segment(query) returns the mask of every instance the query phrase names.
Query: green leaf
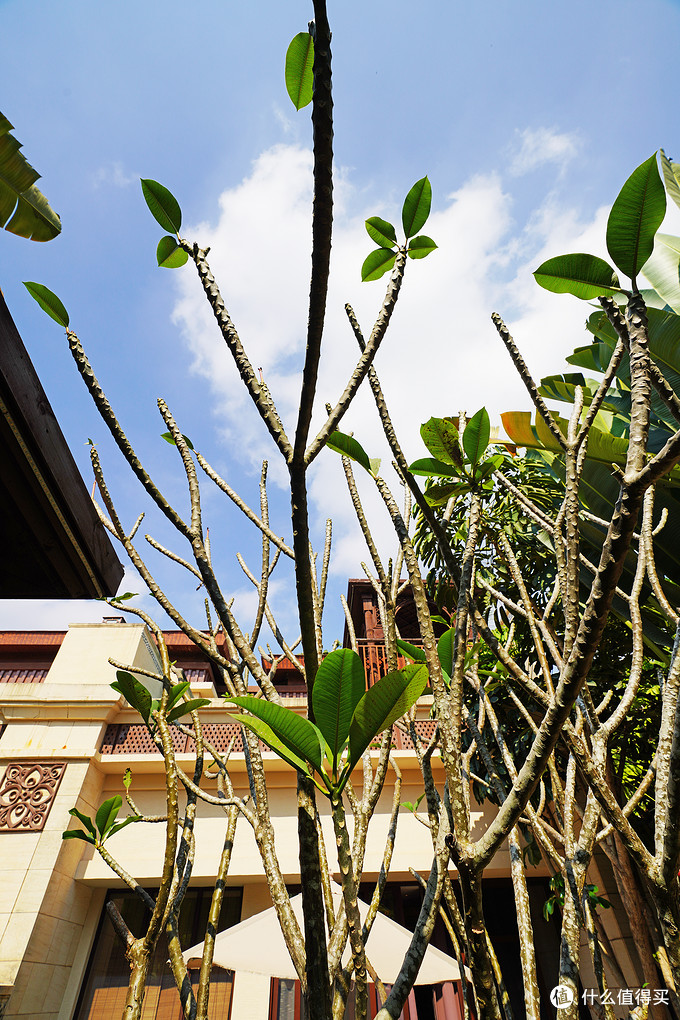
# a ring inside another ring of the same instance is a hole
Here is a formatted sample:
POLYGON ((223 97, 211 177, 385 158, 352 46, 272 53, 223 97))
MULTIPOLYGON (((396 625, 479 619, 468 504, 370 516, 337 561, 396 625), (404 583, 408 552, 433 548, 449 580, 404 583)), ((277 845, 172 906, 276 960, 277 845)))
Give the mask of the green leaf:
POLYGON ((473 465, 477 464, 487 449, 490 437, 490 426, 489 415, 485 408, 481 408, 469 421, 465 429, 462 441, 465 452, 468 458, 473 465))
POLYGON ((377 216, 373 216, 365 221, 365 226, 370 238, 378 245, 385 248, 389 248, 397 243, 396 231, 393 225, 377 216))
POLYGON ((421 802, 425 796, 424 791, 418 798, 415 802, 405 801, 405 800, 401 802, 401 806, 407 810, 415 814, 421 802))
POLYGON ((348 773, 353 768, 373 739, 385 730, 389 728, 413 706, 426 688, 428 681, 428 673, 426 665, 417 663, 406 667, 401 671, 393 671, 384 676, 365 693, 356 708, 349 732, 349 748, 348 773))
POLYGON ((170 191, 158 182, 148 179, 141 179, 141 184, 144 197, 150 211, 156 220, 163 229, 177 235, 181 226, 182 217, 180 207, 177 201, 170 191))
MULTIPOLYGON (((171 445, 176 445, 175 440, 170 432, 160 434, 162 438, 171 445)), ((190 439, 182 433, 182 438, 183 438, 188 448, 193 451, 194 447, 190 439)))
POLYGON ((441 461, 435 458, 422 458, 412 463, 409 467, 410 473, 417 476, 436 477, 457 477, 457 470, 452 470, 452 466, 441 461))
POLYGON ((292 767, 306 775, 311 777, 312 773, 310 766, 303 758, 295 753, 288 745, 281 741, 271 728, 262 719, 249 715, 236 715, 231 717, 232 720, 239 723, 253 732, 277 754, 292 767))
POLYGON ((411 238, 418 233, 425 223, 430 213, 432 194, 430 182, 426 176, 415 183, 406 196, 402 211, 402 221, 404 232, 407 238, 411 238))
POLYGON ((96 830, 92 818, 82 813, 75 808, 71 808, 68 813, 72 816, 77 818, 93 836, 96 836, 96 830))
POLYGON ((21 143, 11 134, 12 124, 0 112, 0 225, 16 235, 37 241, 47 241, 57 236, 61 230, 61 220, 50 206, 46 198, 35 185, 35 181, 40 178, 40 174, 31 166, 20 151, 21 143))
POLYGON ((642 273, 662 299, 664 303, 669 305, 676 314, 680 314, 680 286, 679 273, 680 251, 680 238, 662 233, 657 233, 654 242, 654 250, 642 269, 642 273))
POLYGON ((352 437, 338 431, 334 431, 328 438, 326 446, 330 449, 357 462, 370 473, 371 471, 371 464, 369 459, 362 446, 352 437))
POLYGON ((236 704, 264 722, 270 727, 276 737, 298 758, 311 763, 317 771, 321 772, 323 737, 315 725, 291 710, 254 696, 227 697, 228 702, 236 704))
POLYGON ((122 821, 111 826, 107 833, 106 838, 110 838, 128 825, 135 822, 141 821, 141 816, 137 815, 130 815, 122 821))
POLYGON ((167 723, 170 723, 179 718, 203 707, 210 704, 210 699, 201 698, 197 699, 192 699, 187 702, 183 702, 166 714, 167 723))
POLYGON ((127 601, 133 598, 137 597, 138 593, 126 592, 126 593, 112 597, 110 601, 118 602, 122 602, 127 601))
POLYGON ((354 712, 358 703, 366 690, 366 677, 361 658, 351 649, 337 649, 325 657, 319 665, 312 689, 312 701, 315 720, 329 747, 335 771, 338 756, 346 741, 354 712))
POLYGON ((616 273, 604 260, 592 255, 579 253, 554 257, 543 263, 533 274, 537 283, 545 289, 557 293, 569 293, 581 299, 589 300, 601 296, 615 296, 622 291, 616 273))
POLYGON ((666 209, 666 195, 659 173, 655 153, 632 173, 617 196, 608 219, 606 239, 608 251, 618 269, 633 280, 651 255, 654 245, 654 235, 663 221, 666 209))
POLYGON ((314 46, 312 36, 307 32, 301 32, 294 37, 287 50, 285 61, 285 83, 288 94, 293 104, 298 111, 306 106, 312 101, 313 93, 313 74, 314 46))
POLYGON ((407 251, 407 255, 412 259, 423 259, 438 247, 433 240, 425 235, 418 235, 410 240, 407 251))
MULTIPOLYGON (((518 446, 533 449, 543 449, 560 453, 561 449, 543 421, 538 414, 532 424, 530 412, 505 412, 501 416, 505 430, 513 443, 518 446)), ((628 439, 593 427, 590 432, 587 442, 587 459, 601 462, 610 468, 613 462, 622 466, 626 463, 628 444, 628 439)), ((565 419, 557 418, 557 422, 565 434, 569 424, 565 419)))
POLYGON ((459 440, 458 430, 453 422, 448 418, 441 419, 432 417, 420 427, 421 438, 433 457, 440 461, 458 468, 462 468, 463 460, 459 440))
POLYGON ((449 628, 439 639, 437 645, 438 655, 442 668, 450 678, 452 672, 453 662, 455 647, 455 628, 449 628))
POLYGON ((667 193, 680 208, 680 165, 671 161, 666 155, 662 148, 660 151, 662 170, 667 193))
POLYGON ((362 266, 361 273, 361 278, 363 282, 368 282, 378 280, 387 272, 393 268, 396 258, 396 253, 389 248, 380 247, 369 253, 362 266))
POLYGON ((148 725, 152 704, 150 692, 129 672, 118 670, 116 674, 117 680, 111 683, 112 688, 123 695, 131 706, 137 710, 148 725))
POLYGON ((188 260, 188 254, 181 247, 173 236, 169 235, 165 235, 158 243, 156 255, 158 266, 165 268, 174 269, 185 265, 188 260))
POLYGON ((459 482, 446 483, 429 486, 424 493, 425 498, 428 504, 433 507, 445 505, 449 499, 462 493, 470 491, 470 483, 464 480, 459 482))
POLYGON ((96 814, 95 822, 101 838, 105 837, 112 825, 113 825, 122 805, 122 796, 116 795, 103 802, 96 814))
POLYGON ((67 312, 60 300, 55 294, 44 285, 37 283, 24 281, 24 285, 29 293, 40 306, 52 319, 65 328, 69 326, 69 317, 67 312))
POLYGON ((182 681, 172 686, 168 694, 168 699, 166 705, 166 711, 170 711, 172 708, 179 700, 185 692, 189 690, 190 686, 190 681, 182 681))
POLYGON ((62 833, 62 839, 70 839, 77 838, 94 845, 96 841, 95 838, 82 830, 76 829, 67 830, 62 833))
POLYGON ((415 646, 410 643, 400 639, 397 639, 397 647, 403 654, 417 662, 426 662, 426 656, 422 647, 415 646))

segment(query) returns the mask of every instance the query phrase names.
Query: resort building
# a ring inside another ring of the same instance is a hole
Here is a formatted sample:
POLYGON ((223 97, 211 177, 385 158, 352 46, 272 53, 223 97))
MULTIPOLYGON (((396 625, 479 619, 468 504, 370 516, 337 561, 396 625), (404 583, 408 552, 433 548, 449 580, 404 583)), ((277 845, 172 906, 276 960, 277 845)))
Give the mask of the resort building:
MULTIPOLYGON (((98 624, 74 624, 65 632, 4 633, 0 635, 0 993, 5 1020, 120 1020, 128 978, 128 966, 104 906, 112 898, 133 928, 143 904, 122 885, 91 845, 76 839, 62 841, 62 831, 77 824, 68 812, 73 807, 93 817, 104 799, 125 792, 122 779, 127 768, 132 770, 131 792, 142 813, 159 814, 164 810, 163 762, 142 720, 110 685, 116 674, 108 658, 146 670, 158 669, 157 648, 145 625, 110 616, 98 624)), ((299 986, 267 975, 265 966, 241 973, 213 968, 211 1017, 260 1020, 299 1017, 299 986)), ((181 632, 165 634, 171 657, 182 667, 195 695, 211 699, 202 714, 210 741, 221 750, 237 737, 229 768, 237 793, 249 789, 239 725, 230 722, 212 666, 181 632)), ((410 869, 427 876, 433 856, 429 830, 408 810, 401 810, 384 908, 390 917, 412 929, 421 903, 420 888, 410 869)), ((196 825, 196 857, 181 923, 183 943, 187 948, 200 941, 219 854, 224 841, 225 819, 222 809, 201 804, 196 825)), ((489 931, 505 973, 516 975, 508 988, 517 1018, 523 1015, 520 966, 507 852, 499 854, 486 878, 486 912, 489 931)), ((220 928, 228 927, 272 906, 250 826, 238 821, 220 928)), ((271 752, 264 752, 280 864, 292 893, 299 891, 295 772, 271 752)), ((151 892, 158 886, 162 862, 163 825, 130 824, 106 844, 119 863, 151 892)), ((369 684, 384 673, 384 648, 374 593, 365 580, 349 583, 348 601, 369 684)), ((548 873, 543 865, 527 870, 544 1003, 548 1003, 557 967, 559 928, 543 919, 548 873)), ((459 990, 455 982, 415 988, 404 1014, 410 1020, 459 1020, 459 990)), ((164 946, 160 944, 148 988, 144 1016, 150 1020, 180 1020, 181 1012, 164 946)), ((362 895, 367 900, 379 873, 394 790, 390 773, 369 831, 362 895)), ((402 800, 416 803, 423 783, 408 733, 394 728, 395 756, 403 776, 402 800)), ((619 911, 607 910, 602 919, 620 967, 632 988, 640 983, 626 945, 627 929, 619 911)), ((280 667, 275 684, 290 707, 305 711, 305 693, 297 669, 280 667)), ((432 734, 431 697, 424 696, 418 706, 416 727, 425 738, 432 734)), ((188 772, 192 764, 192 741, 177 730, 174 738, 177 758, 188 772)), ((399 610, 402 635, 417 639, 407 599, 399 610)), ((327 848, 334 849, 332 826, 319 796, 327 848)), ((443 925, 436 930, 433 943, 446 953, 452 952, 443 925)), ((484 804, 473 809, 478 825, 484 825, 484 804)), ((603 871, 599 888, 615 887, 603 871)))

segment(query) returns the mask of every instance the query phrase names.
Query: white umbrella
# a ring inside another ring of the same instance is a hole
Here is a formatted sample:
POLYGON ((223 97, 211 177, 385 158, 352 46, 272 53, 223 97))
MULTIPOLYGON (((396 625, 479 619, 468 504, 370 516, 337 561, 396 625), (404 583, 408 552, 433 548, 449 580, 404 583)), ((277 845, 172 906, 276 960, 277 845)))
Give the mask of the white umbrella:
MULTIPOLYGON (((275 908, 271 907, 218 934, 215 941, 214 964, 238 972, 247 972, 285 979, 297 979, 297 975, 284 941, 275 908)), ((379 912, 372 927, 366 947, 367 957, 383 983, 391 984, 395 981, 412 937, 407 929, 379 912)), ((431 945, 426 952, 415 983, 423 985, 460 980, 460 971, 456 960, 431 945)), ((302 895, 291 898, 291 905, 302 929, 302 895)), ((202 943, 186 951, 183 955, 186 961, 202 957, 202 943)), ((368 911, 368 906, 359 899, 360 916, 364 921, 368 911)), ((351 958, 351 950, 347 947, 343 956, 344 966, 351 958)), ((336 908, 343 896, 338 888, 334 893, 336 908)))

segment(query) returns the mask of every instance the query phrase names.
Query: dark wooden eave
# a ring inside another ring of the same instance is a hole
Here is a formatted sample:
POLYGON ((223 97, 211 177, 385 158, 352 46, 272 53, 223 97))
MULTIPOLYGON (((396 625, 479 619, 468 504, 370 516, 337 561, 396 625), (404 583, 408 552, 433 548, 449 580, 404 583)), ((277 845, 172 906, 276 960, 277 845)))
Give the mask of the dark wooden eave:
POLYGON ((87 490, 0 291, 0 598, 89 598, 115 594, 123 575, 123 568, 97 515, 87 490))

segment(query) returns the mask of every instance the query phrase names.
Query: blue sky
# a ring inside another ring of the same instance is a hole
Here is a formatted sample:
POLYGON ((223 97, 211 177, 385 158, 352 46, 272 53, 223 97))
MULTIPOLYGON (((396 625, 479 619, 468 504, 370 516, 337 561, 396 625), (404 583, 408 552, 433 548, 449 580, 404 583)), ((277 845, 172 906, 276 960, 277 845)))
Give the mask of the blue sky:
MULTIPOLYGON (((83 474, 89 480, 87 437, 96 440, 122 515, 131 522, 146 506, 94 412, 70 359, 63 335, 26 295, 21 280, 42 281, 60 295, 124 426, 164 492, 185 507, 175 452, 161 440, 156 397, 165 397, 183 429, 247 501, 256 501, 260 458, 269 457, 273 519, 280 534, 290 535, 280 464, 247 405, 203 305, 191 265, 175 273, 155 268, 155 248, 160 232, 140 197, 139 177, 157 178, 175 193, 184 211, 183 235, 212 246, 211 261, 234 319, 289 422, 295 413, 308 281, 310 123, 307 110, 296 114, 284 91, 283 60, 288 42, 311 18, 311 4, 300 2, 222 2, 106 5, 73 0, 0 0, 2 112, 9 118, 63 223, 62 237, 44 246, 0 235, 0 284, 83 474)), ((607 210, 628 173, 660 146, 677 159, 675 66, 680 35, 680 6, 667 0, 631 2, 514 3, 498 0, 478 4, 335 1, 328 5, 333 34, 337 208, 326 352, 320 380, 319 406, 339 395, 356 355, 341 305, 352 301, 367 333, 382 298, 383 284, 360 284, 359 269, 371 246, 362 224, 373 213, 398 222, 401 200, 414 181, 428 173, 433 187, 433 214, 427 229, 441 247, 426 261, 410 264, 393 328, 376 362, 409 457, 422 455, 417 425, 432 415, 488 407, 491 414, 528 405, 488 317, 493 310, 503 314, 537 376, 561 370, 564 356, 585 340, 582 326, 587 309, 573 298, 549 296, 535 286, 530 273, 544 258, 570 250, 603 251, 607 210)), ((317 544, 327 515, 334 516, 336 543, 326 634, 328 645, 341 631, 338 595, 365 555, 354 529, 337 457, 320 457, 311 485, 317 544)), ((258 540, 216 493, 206 489, 205 508, 221 577, 248 624, 253 594, 234 557, 237 548, 257 570, 258 540)), ((0 627, 58 627, 79 619, 100 619, 101 605, 0 603, 0 627)), ((195 623, 200 621, 202 595, 170 565, 150 557, 159 578, 195 623)), ((386 453, 370 402, 362 398, 346 422, 374 456, 386 453)), ((286 572, 274 586, 272 605, 288 636, 296 629, 286 572)), ((386 557, 394 544, 372 492, 364 491, 386 557)), ((151 511, 147 529, 162 541, 182 550, 151 511)), ((141 590, 131 575, 125 588, 141 590)))

